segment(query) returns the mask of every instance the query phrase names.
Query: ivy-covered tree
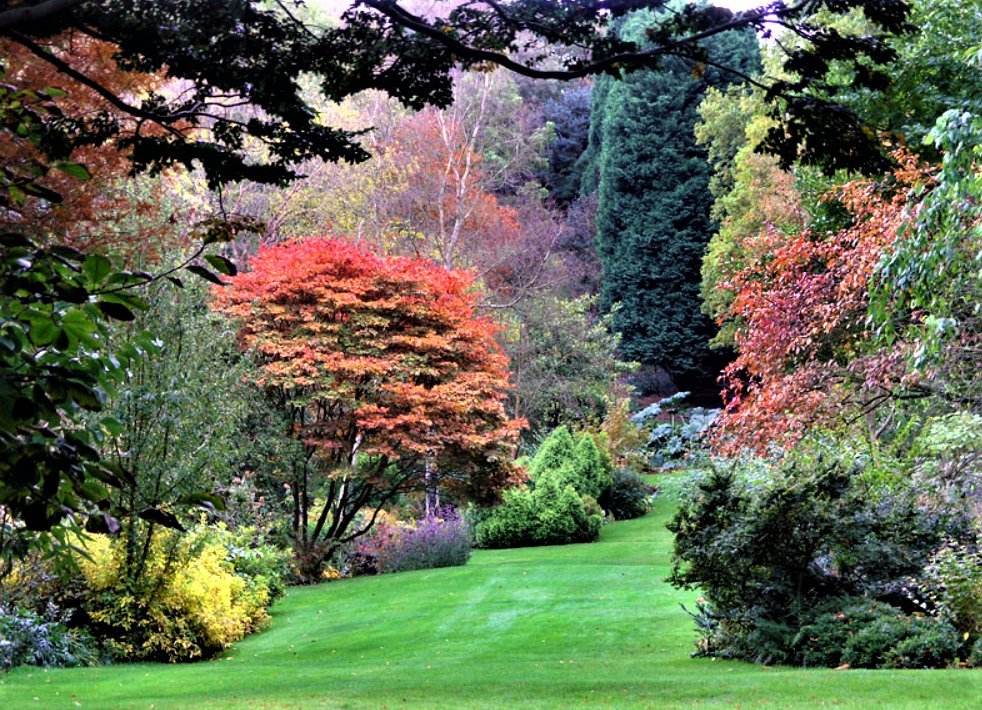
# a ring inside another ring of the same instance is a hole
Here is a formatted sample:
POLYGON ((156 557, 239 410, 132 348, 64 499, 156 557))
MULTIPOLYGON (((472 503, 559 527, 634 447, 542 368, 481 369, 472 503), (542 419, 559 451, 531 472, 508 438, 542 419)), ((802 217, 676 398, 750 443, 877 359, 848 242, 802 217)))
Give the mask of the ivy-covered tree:
POLYGON ((312 582, 338 546, 368 531, 382 507, 400 494, 424 489, 437 471, 443 488, 465 498, 492 501, 511 478, 511 461, 520 423, 507 419, 504 406, 508 382, 507 359, 494 341, 495 323, 475 313, 476 299, 469 273, 447 270, 425 260, 377 257, 364 247, 337 238, 319 237, 263 248, 251 262, 251 270, 234 278, 229 288, 215 292, 217 309, 239 320, 241 345, 255 355, 260 367, 255 383, 273 394, 290 420, 290 432, 304 447, 306 456, 296 464, 288 482, 293 500, 292 536, 302 576, 312 582))
MULTIPOLYGON (((626 358, 666 369, 675 378, 703 373, 709 356, 708 343, 713 334, 712 323, 699 309, 699 274, 703 251, 714 229, 710 216, 709 171, 705 151, 695 142, 696 111, 707 85, 725 85, 733 76, 677 58, 669 58, 658 71, 636 72, 609 84, 603 104, 595 107, 599 131, 597 243, 603 269, 601 307, 609 311, 616 302, 622 305, 613 315, 613 326, 621 335, 621 350, 626 358)), ((713 53, 748 75, 760 66, 756 37, 748 32, 732 32, 712 38, 713 53)), ((652 18, 640 12, 626 21, 619 33, 626 38, 642 37, 652 18)))

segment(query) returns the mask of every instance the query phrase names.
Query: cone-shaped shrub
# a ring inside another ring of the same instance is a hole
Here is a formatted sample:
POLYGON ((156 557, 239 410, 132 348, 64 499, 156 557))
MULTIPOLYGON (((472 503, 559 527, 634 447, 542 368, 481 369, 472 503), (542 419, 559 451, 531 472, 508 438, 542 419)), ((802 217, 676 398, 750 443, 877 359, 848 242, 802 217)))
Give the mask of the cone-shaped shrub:
POLYGON ((611 484, 612 468, 609 456, 605 457, 593 438, 589 433, 583 433, 576 444, 572 461, 574 480, 571 481, 581 495, 588 495, 597 499, 611 484))
POLYGON ((537 480, 542 473, 548 470, 558 469, 573 459, 575 448, 575 441, 565 425, 557 428, 542 442, 528 467, 528 471, 533 480, 537 480))

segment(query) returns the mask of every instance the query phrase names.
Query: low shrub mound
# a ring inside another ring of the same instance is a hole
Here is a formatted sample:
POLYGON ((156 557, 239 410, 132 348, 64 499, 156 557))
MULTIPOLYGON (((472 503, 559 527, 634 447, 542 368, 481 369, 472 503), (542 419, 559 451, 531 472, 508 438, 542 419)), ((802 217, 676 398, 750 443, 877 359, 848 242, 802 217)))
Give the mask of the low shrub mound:
POLYGON ((613 474, 611 483, 600 496, 598 503, 614 520, 626 520, 640 517, 648 513, 651 508, 651 501, 658 488, 645 483, 639 475, 631 471, 620 469, 616 469, 613 474))
POLYGON ((595 441, 592 435, 584 432, 575 439, 565 427, 559 427, 545 439, 528 465, 530 485, 505 491, 500 507, 476 511, 474 530, 476 546, 486 548, 499 548, 591 542, 596 540, 604 519, 604 512, 598 501, 613 486, 614 474, 609 453, 595 441))
POLYGON ((951 664, 958 656, 962 644, 957 629, 942 619, 920 615, 909 615, 890 605, 859 598, 830 601, 816 612, 811 622, 803 626, 792 641, 794 663, 806 666, 838 667, 843 664, 856 668, 940 668, 951 664))
POLYGON ((674 565, 670 580, 676 587, 701 589, 705 600, 693 615, 700 631, 697 654, 745 659, 760 663, 873 668, 939 668, 969 657, 979 635, 976 617, 979 590, 975 532, 970 517, 953 510, 943 516, 922 507, 923 495, 909 482, 875 483, 859 456, 820 448, 795 452, 778 467, 733 466, 710 472, 693 485, 668 528, 675 533, 674 565))
POLYGON ((67 625, 71 614, 59 611, 52 604, 43 615, 33 611, 10 607, 0 606, 0 670, 7 670, 18 665, 30 665, 50 667, 66 667, 98 665, 101 661, 101 654, 97 643, 91 635, 80 629, 70 629, 67 625))
POLYGON ((431 514, 415 521, 403 522, 385 516, 365 535, 353 541, 343 555, 352 575, 378 574, 465 565, 470 557, 472 547, 470 525, 450 506, 435 514, 431 514))
POLYGON ((264 625, 268 621, 267 609, 276 593, 281 593, 280 561, 274 559, 263 565, 255 556, 239 552, 229 560, 229 533, 214 529, 200 529, 184 535, 168 530, 158 530, 152 535, 146 553, 133 569, 132 557, 128 560, 123 538, 94 537, 87 547, 88 559, 78 559, 83 581, 81 607, 94 634, 99 637, 115 657, 131 661, 150 660, 176 662, 210 657, 264 625), (245 570, 251 568, 252 574, 237 574, 236 559, 245 570))

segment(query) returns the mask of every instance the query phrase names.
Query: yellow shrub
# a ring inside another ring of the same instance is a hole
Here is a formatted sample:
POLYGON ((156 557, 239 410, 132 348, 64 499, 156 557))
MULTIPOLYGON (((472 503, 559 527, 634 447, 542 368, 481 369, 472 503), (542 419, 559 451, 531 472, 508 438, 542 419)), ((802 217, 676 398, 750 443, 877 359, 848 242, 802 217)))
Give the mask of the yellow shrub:
POLYGON ((100 592, 114 586, 120 575, 121 557, 115 554, 112 548, 112 538, 104 535, 94 535, 86 538, 81 544, 88 557, 79 555, 77 561, 81 572, 89 587, 93 591, 100 592))
POLYGON ((267 583, 261 576, 247 580, 235 574, 219 531, 202 529, 185 535, 161 529, 154 533, 141 572, 128 580, 124 574, 125 542, 124 538, 100 538, 86 548, 91 560, 79 559, 79 566, 88 589, 85 607, 99 634, 108 639, 116 652, 130 660, 165 660, 174 662, 204 657, 219 651, 262 625, 267 619, 266 609, 271 599, 267 583))

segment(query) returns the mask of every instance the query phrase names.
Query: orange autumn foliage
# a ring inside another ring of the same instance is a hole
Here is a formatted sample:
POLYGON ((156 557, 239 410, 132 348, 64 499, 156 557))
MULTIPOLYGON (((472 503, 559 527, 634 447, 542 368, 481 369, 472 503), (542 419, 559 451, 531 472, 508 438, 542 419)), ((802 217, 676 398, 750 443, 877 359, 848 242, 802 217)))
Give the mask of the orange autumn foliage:
POLYGON ((428 260, 377 256, 362 245, 324 235, 262 248, 251 261, 249 270, 231 279, 230 287, 215 291, 215 308, 239 320, 241 346, 256 355, 261 370, 256 384, 279 393, 288 404, 304 413, 295 420, 295 435, 329 468, 347 468, 357 454, 376 458, 379 478, 395 464, 406 470, 417 465, 405 483, 408 488, 422 483, 421 460, 430 458, 442 471, 453 472, 444 485, 476 498, 492 498, 511 480, 511 461, 520 423, 508 419, 504 407, 508 383, 508 360, 493 338, 498 329, 490 319, 476 315, 471 273, 444 269, 428 260))
POLYGON ((898 230, 910 219, 914 205, 909 201, 912 188, 931 184, 930 171, 919 166, 911 155, 899 152, 891 186, 870 180, 856 180, 841 186, 826 197, 841 202, 854 220, 850 227, 828 235, 808 230, 791 237, 774 229, 765 229, 748 247, 764 256, 739 272, 723 286, 736 294, 728 315, 742 324, 735 337, 739 356, 723 372, 725 409, 712 438, 715 450, 732 455, 746 448, 763 453, 773 446, 792 447, 810 427, 857 417, 869 412, 869 405, 912 384, 901 345, 890 348, 875 347, 867 322, 870 283, 878 263, 898 238, 898 230))
POLYGON ((400 245, 403 251, 433 258, 448 269, 464 264, 473 265, 493 289, 501 278, 503 256, 515 248, 521 236, 517 210, 503 204, 487 189, 482 156, 475 148, 466 127, 458 121, 435 110, 426 110, 405 119, 395 132, 387 148, 404 161, 402 168, 403 187, 393 208, 394 217, 408 228, 408 242, 400 245))
MULTIPOLYGON (((74 146, 70 160, 85 166, 92 178, 83 181, 52 168, 39 178, 40 184, 61 196, 59 204, 33 198, 1 217, 4 228, 29 231, 32 237, 44 242, 63 244, 85 251, 114 252, 128 259, 138 254, 145 259, 154 260, 166 245, 161 242, 164 235, 173 231, 157 197, 150 194, 139 195, 122 182, 131 169, 126 153, 120 149, 119 140, 139 129, 147 133, 161 128, 138 127, 135 119, 114 107, 90 87, 65 74, 12 40, 0 39, 6 74, 3 80, 20 90, 57 89, 65 93, 52 102, 68 120, 90 122, 115 122, 120 130, 114 137, 99 143, 74 146)), ((67 32, 45 40, 44 48, 114 94, 123 98, 139 96, 162 85, 163 79, 158 76, 120 70, 114 58, 116 46, 80 33, 67 32)), ((0 158, 7 167, 28 166, 46 161, 34 145, 9 131, 0 132, 0 158)))

